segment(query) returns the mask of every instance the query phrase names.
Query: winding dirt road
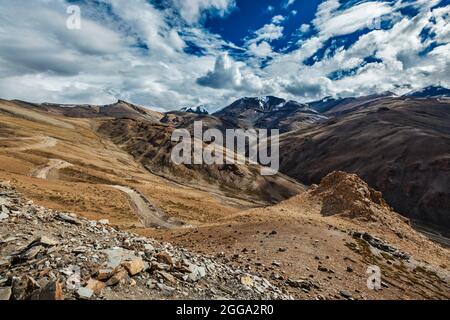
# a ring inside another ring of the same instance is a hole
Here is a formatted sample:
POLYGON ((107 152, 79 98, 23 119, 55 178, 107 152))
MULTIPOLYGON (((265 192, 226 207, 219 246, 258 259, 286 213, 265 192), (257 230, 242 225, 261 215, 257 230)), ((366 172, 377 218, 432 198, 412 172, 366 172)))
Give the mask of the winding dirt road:
POLYGON ((45 136, 41 137, 36 137, 14 138, 0 138, 1 140, 20 141, 26 141, 39 139, 40 141, 32 144, 20 147, 5 148, 6 150, 11 151, 24 151, 36 149, 41 149, 50 148, 56 146, 57 142, 58 142, 57 139, 51 137, 45 136))
POLYGON ((46 166, 42 168, 35 170, 32 174, 33 177, 41 179, 48 179, 50 172, 55 171, 72 166, 73 165, 63 160, 57 159, 50 159, 50 160, 46 166))
MULTIPOLYGON (((175 220, 169 217, 161 210, 152 204, 148 199, 138 192, 128 187, 116 185, 104 185, 113 188, 126 194, 132 207, 145 227, 152 227, 170 229, 186 226, 183 222, 175 220)), ((34 170, 31 175, 36 178, 41 179, 49 179, 50 173, 72 166, 72 164, 66 161, 59 159, 49 159, 48 163, 44 166, 34 170)), ((44 136, 44 137, 17 138, 14 140, 34 140, 39 139, 38 142, 27 145, 22 147, 8 148, 9 150, 20 151, 25 151, 35 149, 44 149, 53 147, 57 145, 58 140, 54 138, 44 136)))
POLYGON ((179 228, 185 224, 183 223, 172 219, 165 215, 162 211, 158 209, 148 201, 148 199, 138 192, 128 187, 115 185, 117 186, 111 186, 111 187, 120 191, 127 194, 133 207, 138 215, 142 223, 146 227, 155 227, 168 229, 179 228))

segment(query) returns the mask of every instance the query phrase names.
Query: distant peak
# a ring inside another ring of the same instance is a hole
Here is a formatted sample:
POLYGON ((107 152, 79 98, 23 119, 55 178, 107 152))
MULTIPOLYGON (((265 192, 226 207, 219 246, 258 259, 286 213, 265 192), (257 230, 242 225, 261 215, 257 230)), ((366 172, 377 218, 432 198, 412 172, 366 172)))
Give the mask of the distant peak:
POLYGON ((190 113, 200 114, 205 115, 209 114, 209 113, 205 106, 203 105, 195 107, 185 107, 180 109, 180 111, 190 113))
POLYGON ((450 98, 450 89, 444 87, 440 85, 433 85, 417 90, 413 91, 405 95, 406 97, 427 98, 450 98))

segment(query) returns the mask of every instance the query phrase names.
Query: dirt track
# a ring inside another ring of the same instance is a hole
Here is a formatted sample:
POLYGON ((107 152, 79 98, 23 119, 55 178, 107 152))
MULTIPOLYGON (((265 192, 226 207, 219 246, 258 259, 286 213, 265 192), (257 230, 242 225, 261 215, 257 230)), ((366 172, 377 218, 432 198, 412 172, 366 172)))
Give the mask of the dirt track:
POLYGON ((57 142, 58 142, 57 139, 51 137, 43 136, 45 137, 37 137, 15 138, 2 138, 2 140, 19 141, 27 141, 39 139, 41 141, 20 147, 5 148, 6 150, 11 151, 24 151, 36 149, 41 149, 50 148, 56 146, 57 142))
POLYGON ((73 165, 65 161, 57 159, 50 159, 49 163, 45 167, 38 169, 37 170, 33 172, 32 176, 41 179, 48 179, 50 172, 54 170, 58 170, 72 166, 73 165))
POLYGON ((144 196, 132 189, 124 186, 112 186, 113 188, 123 192, 127 194, 130 200, 132 205, 139 217, 141 221, 145 227, 156 227, 168 229, 178 228, 183 224, 178 221, 172 221, 159 210, 152 205, 144 196))

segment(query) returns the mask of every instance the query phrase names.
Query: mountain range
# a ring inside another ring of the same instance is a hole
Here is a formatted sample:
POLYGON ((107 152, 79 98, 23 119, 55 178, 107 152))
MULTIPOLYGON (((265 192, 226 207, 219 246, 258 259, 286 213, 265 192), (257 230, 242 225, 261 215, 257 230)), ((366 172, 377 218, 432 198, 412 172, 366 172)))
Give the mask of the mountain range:
MULTIPOLYGON (((243 98, 210 115, 201 108, 190 108, 162 113, 123 101, 107 105, 72 105, 0 100, 0 242, 7 251, 0 251, 0 272, 7 270, 16 276, 33 274, 20 264, 8 266, 8 260, 24 246, 9 239, 20 230, 38 230, 50 233, 40 240, 49 243, 48 236, 65 241, 61 235, 75 225, 78 231, 70 235, 79 244, 63 255, 64 260, 71 261, 79 256, 84 234, 103 230, 101 240, 135 250, 147 250, 139 245, 107 237, 110 232, 104 226, 110 224, 117 230, 123 230, 173 244, 213 258, 214 265, 227 265, 244 272, 231 287, 243 290, 257 279, 266 279, 287 295, 302 299, 356 299, 429 298, 448 299, 448 256, 450 220, 450 99, 444 88, 432 87, 401 97, 388 92, 362 97, 328 98, 305 104, 272 96, 243 98), (204 129, 280 129, 280 172, 272 176, 262 176, 258 164, 193 165, 176 165, 170 160, 174 144, 170 137, 176 128, 193 130, 194 121, 203 121, 204 129), (366 289, 367 266, 377 264, 383 271, 384 285, 380 291, 366 289), (78 225, 76 215, 89 219, 78 225)), ((186 282, 180 270, 194 276, 177 261, 176 268, 164 267, 151 253, 149 260, 155 268, 167 268, 150 271, 160 284, 198 289, 205 283, 215 283, 214 273, 205 265, 206 278, 197 283, 186 282)), ((136 276, 138 290, 130 286, 128 296, 142 298, 147 286, 148 280, 136 276)), ((123 297, 122 286, 112 287, 107 296, 123 297)), ((94 242, 89 250, 102 258, 102 251, 94 242)), ((39 271, 32 275, 41 281, 47 276, 39 271)), ((51 265, 52 272, 64 278, 64 273, 51 265)), ((79 261, 95 275, 97 271, 79 261)))
POLYGON ((207 167, 189 166, 172 166, 169 157, 173 144, 169 141, 173 128, 192 128, 194 121, 202 120, 206 128, 217 128, 223 131, 229 128, 252 128, 279 129, 282 134, 281 145, 281 171, 287 176, 307 185, 318 182, 329 173, 337 169, 358 174, 373 187, 383 192, 388 202, 394 209, 408 217, 426 224, 450 227, 450 215, 446 212, 450 202, 450 163, 450 125, 449 90, 439 86, 432 86, 400 96, 388 92, 361 97, 331 98, 304 104, 272 96, 240 99, 210 116, 204 107, 190 108, 164 113, 157 112, 122 101, 109 105, 101 106, 79 105, 37 104, 15 101, 19 106, 74 118, 108 118, 99 127, 100 132, 122 146, 154 172, 188 181, 203 180, 207 182, 213 179, 221 188, 260 191, 265 193, 264 200, 279 200, 296 192, 296 186, 288 186, 290 182, 279 182, 284 191, 254 187, 258 185, 278 185, 273 181, 255 183, 254 169, 228 166, 207 167))

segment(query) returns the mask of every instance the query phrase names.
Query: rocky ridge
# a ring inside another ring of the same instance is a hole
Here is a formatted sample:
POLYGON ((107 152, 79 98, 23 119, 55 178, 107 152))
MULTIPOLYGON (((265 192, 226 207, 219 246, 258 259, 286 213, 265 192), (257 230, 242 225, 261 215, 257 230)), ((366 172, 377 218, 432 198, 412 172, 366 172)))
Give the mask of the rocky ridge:
POLYGON ((7 183, 1 183, 0 191, 0 300, 11 300, 120 299, 289 299, 289 296, 263 278, 218 262, 214 257, 194 254, 184 249, 126 232, 120 231, 106 220, 91 221, 69 213, 55 211, 38 206, 26 200, 7 183))

